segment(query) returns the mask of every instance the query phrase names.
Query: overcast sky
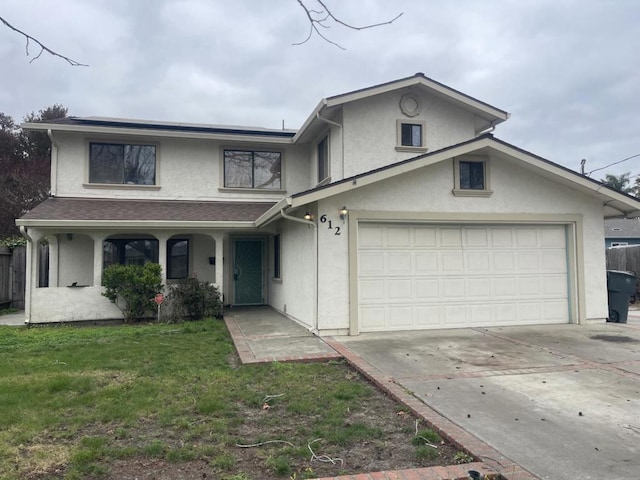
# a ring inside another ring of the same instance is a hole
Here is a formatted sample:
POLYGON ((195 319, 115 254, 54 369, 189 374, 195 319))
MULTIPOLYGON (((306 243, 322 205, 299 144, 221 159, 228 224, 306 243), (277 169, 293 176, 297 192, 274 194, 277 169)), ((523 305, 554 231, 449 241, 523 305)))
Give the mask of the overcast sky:
MULTIPOLYGON (((340 49, 315 36, 302 46, 291 45, 306 38, 310 24, 296 0, 0 0, 0 16, 53 49, 90 67, 75 67, 45 54, 30 64, 23 38, 0 24, 0 110, 18 121, 26 114, 60 102, 75 116, 109 116, 172 121, 253 126, 298 128, 322 98, 423 72, 429 77, 511 113, 511 118, 495 130, 496 137, 575 170, 580 170, 580 159, 587 158, 587 172, 640 153, 640 0, 324 0, 338 17, 353 24, 377 23, 404 13, 394 24, 356 32, 335 25, 322 32, 347 50, 340 49)), ((640 175, 640 157, 592 174, 597 180, 608 173, 640 175)), ((40 50, 32 44, 31 57, 40 50)), ((314 9, 315 0, 304 1, 314 9)))

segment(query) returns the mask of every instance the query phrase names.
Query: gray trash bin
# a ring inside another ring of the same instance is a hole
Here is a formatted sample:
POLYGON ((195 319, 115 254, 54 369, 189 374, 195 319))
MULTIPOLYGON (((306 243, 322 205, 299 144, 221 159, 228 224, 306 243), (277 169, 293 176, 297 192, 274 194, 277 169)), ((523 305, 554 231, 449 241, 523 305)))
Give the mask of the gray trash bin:
POLYGON ((629 301, 631 296, 635 293, 636 287, 637 277, 631 272, 608 270, 607 275, 608 302, 609 314, 608 321, 622 323, 627 323, 629 301))

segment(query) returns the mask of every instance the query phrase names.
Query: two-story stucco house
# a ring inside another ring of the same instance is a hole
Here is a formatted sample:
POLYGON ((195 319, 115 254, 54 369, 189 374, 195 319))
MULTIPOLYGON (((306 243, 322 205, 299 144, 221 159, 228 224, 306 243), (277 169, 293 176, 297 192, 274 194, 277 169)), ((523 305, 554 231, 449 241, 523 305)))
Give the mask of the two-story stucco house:
POLYGON ((50 322, 120 318, 120 313, 101 293, 101 276, 104 267, 113 263, 160 262, 166 282, 192 275, 218 285, 228 306, 267 304, 320 334, 356 334, 371 331, 603 321, 608 314, 605 268, 603 218, 639 216, 640 201, 493 137, 493 129, 510 116, 504 111, 419 75, 323 99, 298 131, 98 118, 70 118, 49 123, 25 124, 22 128, 47 131, 52 141, 51 197, 17 221, 29 243, 26 322, 50 322), (40 282, 36 244, 46 238, 50 247, 48 282, 40 282))

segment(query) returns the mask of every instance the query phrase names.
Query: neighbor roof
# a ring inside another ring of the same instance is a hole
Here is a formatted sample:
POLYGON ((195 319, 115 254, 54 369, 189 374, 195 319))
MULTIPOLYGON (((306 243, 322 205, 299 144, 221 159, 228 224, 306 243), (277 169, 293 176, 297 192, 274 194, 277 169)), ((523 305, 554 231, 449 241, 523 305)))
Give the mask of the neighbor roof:
POLYGON ((630 219, 608 219, 604 221, 605 231, 605 238, 635 238, 640 239, 640 218, 634 218, 630 219))
POLYGON ((47 199, 15 222, 19 225, 34 226, 79 225, 89 223, 93 225, 116 223, 120 225, 131 223, 138 224, 175 222, 183 224, 197 223, 212 227, 214 223, 227 222, 241 223, 246 222, 252 223, 275 204, 271 202, 257 202, 179 201, 143 200, 72 198, 63 198, 57 197, 47 199))

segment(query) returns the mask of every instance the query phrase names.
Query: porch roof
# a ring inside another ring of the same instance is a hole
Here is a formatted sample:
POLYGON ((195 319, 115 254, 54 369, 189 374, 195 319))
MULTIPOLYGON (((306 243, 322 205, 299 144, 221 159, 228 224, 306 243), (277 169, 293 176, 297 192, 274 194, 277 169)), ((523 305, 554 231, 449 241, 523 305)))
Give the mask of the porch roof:
POLYGON ((70 224, 89 223, 93 224, 121 222, 125 224, 138 223, 193 223, 198 225, 216 223, 243 223, 247 222, 251 224, 276 203, 272 202, 244 202, 149 200, 75 198, 64 198, 57 197, 47 199, 17 220, 17 225, 32 226, 52 226, 56 224, 70 224))

